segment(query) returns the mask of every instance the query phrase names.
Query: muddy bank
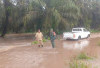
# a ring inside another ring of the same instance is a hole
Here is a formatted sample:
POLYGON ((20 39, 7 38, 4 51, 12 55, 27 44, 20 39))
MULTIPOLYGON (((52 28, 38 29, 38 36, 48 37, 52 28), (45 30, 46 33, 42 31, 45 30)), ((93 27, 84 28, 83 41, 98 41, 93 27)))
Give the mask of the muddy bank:
POLYGON ((0 39, 0 47, 1 45, 0 49, 1 53, 0 51, 0 68, 69 68, 69 64, 75 57, 81 53, 83 53, 83 52, 88 55, 92 57, 94 57, 94 59, 92 60, 86 61, 92 65, 92 67, 100 67, 100 48, 99 44, 100 40, 99 36, 100 34, 96 34, 96 37, 93 33, 89 39, 83 39, 79 41, 72 41, 64 40, 60 39, 62 40, 58 40, 54 41, 56 42, 56 48, 53 49, 51 46, 51 45, 50 41, 48 41, 44 43, 44 47, 42 48, 38 48, 37 45, 31 45, 31 43, 33 40, 31 38, 29 39, 0 39))

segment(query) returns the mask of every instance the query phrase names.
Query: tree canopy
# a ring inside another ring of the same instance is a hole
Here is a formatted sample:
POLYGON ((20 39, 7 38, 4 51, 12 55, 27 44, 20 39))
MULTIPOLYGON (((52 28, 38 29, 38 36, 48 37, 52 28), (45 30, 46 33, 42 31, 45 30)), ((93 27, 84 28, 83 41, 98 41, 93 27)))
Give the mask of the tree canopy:
POLYGON ((99 24, 100 18, 100 0, 0 0, 0 30, 1 36, 3 36, 7 33, 14 33, 31 32, 35 32, 38 30, 36 29, 41 29, 44 33, 48 33, 51 28, 52 28, 58 33, 65 31, 67 31, 74 27, 85 27, 89 29, 96 29, 100 30, 100 22, 99 24))

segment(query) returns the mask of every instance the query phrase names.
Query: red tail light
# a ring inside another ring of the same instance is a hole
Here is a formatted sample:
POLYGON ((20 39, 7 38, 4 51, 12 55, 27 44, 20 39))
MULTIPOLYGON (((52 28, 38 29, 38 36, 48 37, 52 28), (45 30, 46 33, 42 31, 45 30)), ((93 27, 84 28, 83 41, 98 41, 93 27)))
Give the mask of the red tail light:
POLYGON ((73 38, 75 38, 75 34, 73 34, 73 38))

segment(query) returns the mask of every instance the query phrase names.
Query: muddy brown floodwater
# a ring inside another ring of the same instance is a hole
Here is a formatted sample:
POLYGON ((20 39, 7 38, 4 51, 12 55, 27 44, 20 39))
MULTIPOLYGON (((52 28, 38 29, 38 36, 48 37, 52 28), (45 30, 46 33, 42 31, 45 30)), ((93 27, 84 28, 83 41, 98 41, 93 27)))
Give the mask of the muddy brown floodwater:
POLYGON ((11 37, 11 35, 9 35, 5 38, 0 38, 0 68, 69 68, 69 64, 72 60, 74 57, 83 52, 89 55, 90 56, 95 58, 95 59, 88 61, 86 61, 92 65, 92 68, 95 67, 99 68, 100 66, 100 47, 98 43, 100 42, 100 34, 98 33, 94 34, 93 33, 89 39, 83 39, 79 41, 64 40, 60 39, 62 40, 57 40, 55 41, 56 45, 56 48, 53 49, 51 46, 51 45, 50 41, 48 41, 44 43, 44 47, 42 48, 38 48, 37 45, 31 45, 32 40, 33 41, 32 37, 24 38, 26 37, 19 37, 19 36, 18 34, 16 38, 11 37))

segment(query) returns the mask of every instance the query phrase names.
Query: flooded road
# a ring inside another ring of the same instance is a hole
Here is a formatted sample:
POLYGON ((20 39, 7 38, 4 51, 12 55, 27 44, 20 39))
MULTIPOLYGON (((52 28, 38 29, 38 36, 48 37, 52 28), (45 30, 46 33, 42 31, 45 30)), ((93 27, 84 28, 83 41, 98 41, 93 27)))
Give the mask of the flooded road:
POLYGON ((68 42, 64 41, 63 44, 63 48, 67 49, 71 49, 71 50, 75 49, 78 50, 76 49, 80 50, 84 49, 87 45, 88 47, 90 42, 89 40, 82 40, 78 41, 74 42, 76 41, 73 42, 73 41, 68 42))
POLYGON ((30 43, 34 40, 31 38, 26 38, 28 39, 23 38, 19 39, 20 38, 15 39, 17 38, 12 39, 14 38, 4 38, 6 39, 1 38, 0 41, 0 68, 69 68, 69 64, 72 59, 79 54, 83 52, 89 55, 90 56, 95 57, 95 59, 90 61, 87 61, 93 66, 91 67, 96 67, 96 66, 100 67, 100 46, 98 46, 98 42, 100 41, 100 34, 96 34, 96 37, 94 33, 93 35, 92 33, 91 38, 87 39, 83 39, 79 41, 60 40, 56 40, 55 42, 56 44, 56 48, 53 49, 51 46, 51 45, 50 41, 48 41, 44 43, 44 47, 42 48, 38 48, 36 44, 34 45, 33 45, 30 43))

